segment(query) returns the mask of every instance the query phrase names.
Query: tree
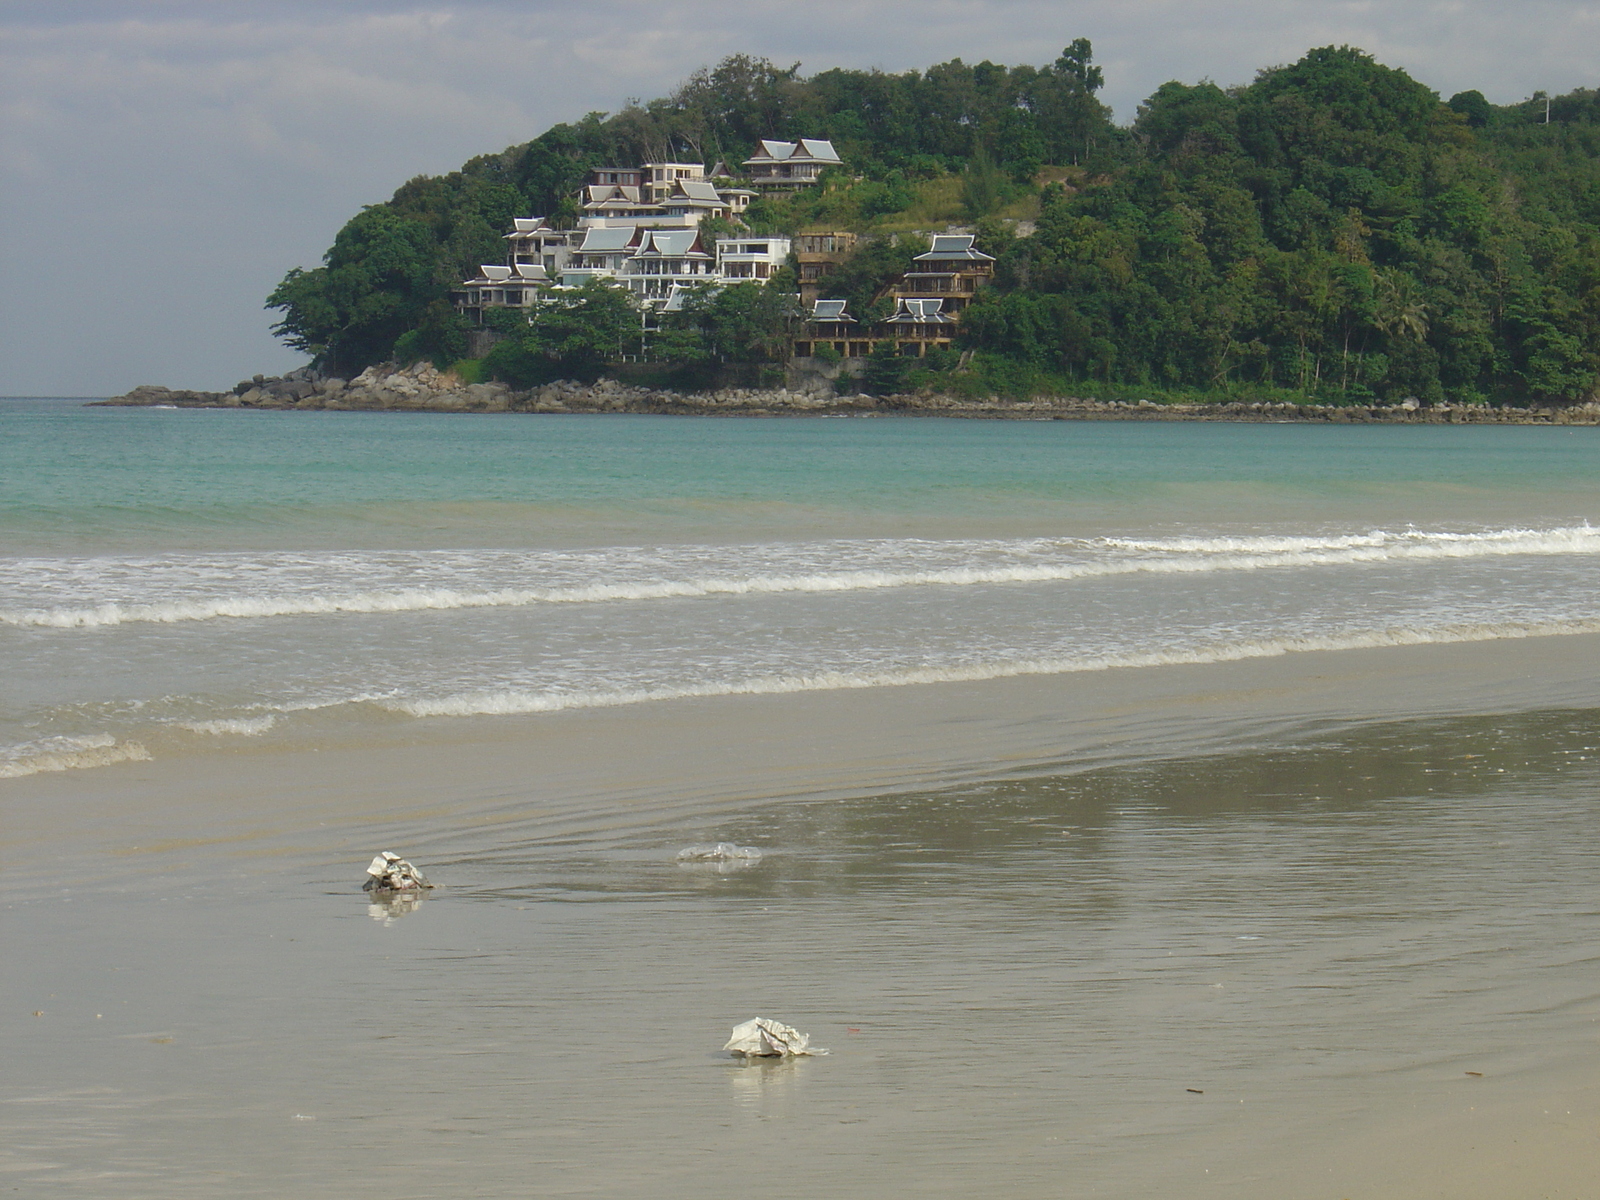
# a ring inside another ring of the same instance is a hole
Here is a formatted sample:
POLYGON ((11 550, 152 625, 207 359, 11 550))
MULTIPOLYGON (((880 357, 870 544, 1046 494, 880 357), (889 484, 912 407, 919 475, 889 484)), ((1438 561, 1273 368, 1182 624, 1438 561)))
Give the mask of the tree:
POLYGON ((272 328, 292 346, 311 354, 315 362, 330 370, 354 373, 389 356, 401 334, 418 327, 433 301, 443 300, 447 289, 436 280, 437 245, 429 229, 419 222, 398 216, 384 204, 365 209, 342 228, 325 258, 325 266, 309 271, 292 269, 267 300, 267 307, 282 310, 283 316, 272 328))
POLYGON ((707 355, 724 362, 761 362, 782 361, 788 357, 796 329, 803 317, 796 295, 769 284, 752 281, 717 290, 707 289, 686 301, 680 325, 697 328, 707 355))
POLYGON ((862 389, 869 394, 881 396, 895 393, 902 389, 914 360, 905 357, 897 350, 893 341, 883 341, 875 346, 867 360, 861 379, 862 389))
POLYGON ((527 332, 496 345, 484 362, 492 375, 512 383, 526 385, 559 376, 592 380, 608 364, 619 360, 624 353, 637 353, 641 340, 641 323, 628 291, 598 278, 573 291, 552 293, 529 312, 527 332))

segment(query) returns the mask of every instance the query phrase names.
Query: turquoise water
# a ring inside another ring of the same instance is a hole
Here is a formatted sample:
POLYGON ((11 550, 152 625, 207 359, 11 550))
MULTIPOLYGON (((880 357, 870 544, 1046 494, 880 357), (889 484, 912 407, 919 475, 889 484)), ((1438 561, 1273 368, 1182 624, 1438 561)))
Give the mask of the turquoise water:
POLYGON ((300 413, 86 408, 62 401, 0 401, 0 551, 57 547, 236 546, 240 541, 305 545, 535 544, 639 533, 670 539, 741 536, 742 527, 813 532, 1012 524, 1047 533, 1064 520, 1109 527, 1183 521, 1192 510, 1209 521, 1259 525, 1280 504, 1305 519, 1331 501, 1368 520, 1399 499, 1415 507, 1405 515, 1493 521, 1543 504, 1546 516, 1581 517, 1600 494, 1600 429, 1329 427, 1283 424, 950 421, 921 419, 775 420, 575 416, 300 413))
POLYGON ((1600 430, 881 419, 819 420, 303 413, 92 408, 65 402, 11 401, 0 407, 0 656, 9 668, 0 699, 0 773, 30 773, 175 753, 211 738, 318 737, 337 724, 670 703, 687 697, 871 688, 1274 656, 1292 652, 1587 632, 1598 626, 1600 430))

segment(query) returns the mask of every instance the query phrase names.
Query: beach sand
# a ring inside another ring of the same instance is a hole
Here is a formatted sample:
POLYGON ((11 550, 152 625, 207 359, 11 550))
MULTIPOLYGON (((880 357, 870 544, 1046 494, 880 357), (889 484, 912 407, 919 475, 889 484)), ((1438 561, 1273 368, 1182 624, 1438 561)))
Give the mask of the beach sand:
POLYGON ((1477 1197, 1590 1195, 1600 1172, 1600 916, 1593 798, 1600 779, 1600 635, 1282 655, 1250 661, 793 695, 713 698, 518 717, 398 721, 78 771, 39 774, 0 783, 0 855, 7 931, 0 1028, 8 1050, 0 1128, 0 1182, 36 1196, 331 1196, 376 1189, 418 1196, 962 1196, 1477 1197), (824 1059, 741 1066, 717 1052, 732 1025, 759 1014, 796 1024, 833 1052, 824 1059), (369 907, 361 869, 378 848, 411 856, 440 886, 411 911, 369 907), (761 863, 739 871, 676 864, 679 846, 718 839, 762 846, 761 863))

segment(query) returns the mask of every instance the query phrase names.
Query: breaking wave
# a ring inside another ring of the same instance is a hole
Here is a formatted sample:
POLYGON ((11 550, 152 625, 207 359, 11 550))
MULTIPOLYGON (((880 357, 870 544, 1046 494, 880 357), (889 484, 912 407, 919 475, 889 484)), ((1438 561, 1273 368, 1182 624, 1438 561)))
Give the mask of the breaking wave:
POLYGON ((565 693, 507 689, 475 691, 428 699, 377 699, 372 702, 389 710, 417 717, 533 714, 576 709, 611 707, 669 700, 742 695, 766 695, 891 687, 950 682, 978 682, 998 679, 1190 664, 1211 664, 1274 657, 1292 653, 1471 642, 1600 632, 1600 620, 1543 624, 1458 625, 1433 628, 1399 627, 1345 635, 1267 639, 1207 647, 1117 655, 1046 658, 965 665, 934 666, 865 673, 832 672, 758 676, 740 680, 648 688, 565 693))
POLYGON ((0 750, 0 778, 17 778, 44 772, 52 772, 104 766, 126 761, 147 761, 152 757, 141 743, 133 741, 120 741, 109 735, 53 737, 0 750))
MULTIPOLYGON (((1031 549, 1046 544, 1074 556, 1047 562, 1010 562, 918 568, 888 565, 871 569, 723 574, 535 588, 424 587, 351 591, 347 594, 302 593, 253 596, 231 595, 142 603, 108 601, 96 605, 0 610, 0 624, 23 627, 87 629, 119 625, 342 614, 369 614, 790 593, 830 593, 926 586, 949 587, 1057 582, 1131 574, 1188 574, 1361 564, 1480 559, 1524 555, 1600 555, 1600 530, 1585 525, 1545 530, 1513 529, 1475 533, 1404 531, 1317 537, 1275 536, 1097 540, 1015 544, 1031 549)), ((1009 549, 997 542, 990 553, 1009 549)))
POLYGON ((259 736, 269 731, 278 722, 275 714, 249 718, 228 718, 178 723, 181 728, 197 733, 215 735, 259 736))

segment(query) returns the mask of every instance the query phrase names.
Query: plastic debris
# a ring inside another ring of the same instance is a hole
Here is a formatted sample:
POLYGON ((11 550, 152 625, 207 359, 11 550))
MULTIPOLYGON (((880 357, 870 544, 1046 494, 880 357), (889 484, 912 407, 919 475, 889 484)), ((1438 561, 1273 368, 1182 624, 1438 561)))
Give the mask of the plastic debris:
POLYGON ((367 868, 368 879, 363 886, 364 891, 375 893, 388 892, 412 892, 433 887, 424 875, 408 861, 388 851, 382 851, 374 858, 367 868))
POLYGON ((759 861, 763 854, 757 847, 741 846, 727 842, 720 842, 715 844, 701 844, 688 847, 680 851, 677 856, 678 862, 730 862, 734 861, 751 862, 759 861))
POLYGON ((749 1058, 775 1058, 798 1056, 826 1055, 829 1051, 819 1048, 810 1048, 808 1035, 782 1023, 762 1018, 756 1018, 734 1027, 730 1039, 723 1049, 738 1057, 749 1058))

